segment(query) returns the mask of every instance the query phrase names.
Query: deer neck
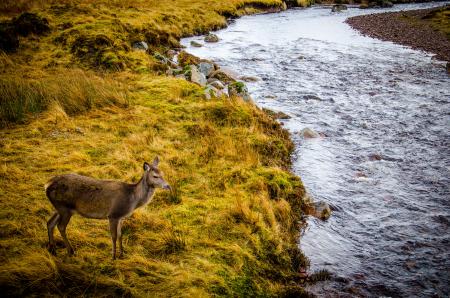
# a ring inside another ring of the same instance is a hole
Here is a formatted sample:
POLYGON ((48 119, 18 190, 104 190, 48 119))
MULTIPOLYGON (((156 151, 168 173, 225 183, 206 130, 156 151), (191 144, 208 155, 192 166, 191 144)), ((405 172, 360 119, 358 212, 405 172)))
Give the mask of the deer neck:
POLYGON ((146 180, 146 177, 145 172, 140 181, 136 184, 135 189, 135 196, 137 203, 137 207, 139 207, 148 203, 155 190, 155 188, 151 186, 149 186, 146 180))

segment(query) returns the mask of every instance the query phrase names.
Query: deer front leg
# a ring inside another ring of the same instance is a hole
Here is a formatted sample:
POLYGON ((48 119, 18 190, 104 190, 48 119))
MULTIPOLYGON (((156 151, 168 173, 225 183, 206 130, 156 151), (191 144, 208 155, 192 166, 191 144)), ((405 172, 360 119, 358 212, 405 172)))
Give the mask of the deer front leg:
POLYGON ((122 237, 122 227, 123 219, 120 219, 117 228, 117 232, 119 247, 119 258, 123 257, 122 237))
POLYGON ((118 234, 118 229, 120 220, 118 219, 113 218, 109 218, 109 224, 112 242, 112 260, 115 260, 116 252, 116 242, 118 234))

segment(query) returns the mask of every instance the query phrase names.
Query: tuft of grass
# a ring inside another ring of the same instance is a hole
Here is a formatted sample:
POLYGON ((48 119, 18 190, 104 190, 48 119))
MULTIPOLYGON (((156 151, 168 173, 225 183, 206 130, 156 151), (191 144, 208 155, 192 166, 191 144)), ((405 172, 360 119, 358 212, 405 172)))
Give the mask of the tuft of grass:
POLYGON ((51 75, 40 79, 32 79, 24 78, 19 74, 13 74, 0 76, 0 126, 4 127, 10 124, 17 123, 24 123, 29 114, 37 114, 44 111, 54 104, 59 105, 66 114, 73 115, 78 114, 94 108, 113 105, 125 107, 129 104, 126 89, 116 81, 106 78, 102 78, 93 74, 79 70, 60 70, 58 76, 51 75))

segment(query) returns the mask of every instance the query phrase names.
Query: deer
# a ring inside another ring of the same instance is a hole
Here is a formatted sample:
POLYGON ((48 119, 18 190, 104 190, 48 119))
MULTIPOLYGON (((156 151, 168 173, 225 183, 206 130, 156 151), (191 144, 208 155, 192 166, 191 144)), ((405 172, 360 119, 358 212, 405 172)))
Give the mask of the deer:
POLYGON ((116 242, 118 238, 119 250, 119 257, 123 257, 122 238, 122 225, 123 219, 131 215, 135 209, 146 206, 150 201, 157 188, 160 188, 171 191, 171 186, 163 179, 163 174, 158 168, 159 158, 157 155, 151 164, 144 162, 143 166, 144 172, 141 178, 137 183, 133 184, 112 180, 101 180, 73 173, 55 176, 51 178, 45 186, 46 195, 56 211, 47 222, 48 236, 49 240, 48 245, 49 252, 56 256, 56 248, 54 238, 54 230, 56 225, 62 237, 69 256, 74 255, 74 250, 67 238, 66 232, 66 228, 73 214, 78 214, 84 217, 94 219, 108 219, 112 243, 112 260, 116 260, 116 242))

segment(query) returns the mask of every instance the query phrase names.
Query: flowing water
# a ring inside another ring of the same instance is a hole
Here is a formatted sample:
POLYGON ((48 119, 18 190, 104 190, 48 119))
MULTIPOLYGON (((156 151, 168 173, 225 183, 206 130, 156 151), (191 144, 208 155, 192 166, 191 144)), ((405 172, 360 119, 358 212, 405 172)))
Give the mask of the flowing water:
POLYGON ((282 122, 290 131, 296 144, 294 170, 303 180, 313 199, 327 201, 335 209, 332 217, 325 222, 310 218, 300 245, 311 260, 311 270, 327 269, 335 275, 332 280, 312 286, 309 290, 320 296, 337 296, 448 297, 450 290, 450 187, 450 79, 442 62, 435 61, 430 54, 362 36, 343 22, 347 17, 376 12, 423 8, 443 4, 430 3, 398 6, 390 9, 376 10, 350 9, 341 13, 331 13, 329 8, 294 9, 279 13, 242 17, 225 29, 217 32, 221 42, 208 44, 200 48, 189 47, 190 40, 202 41, 202 36, 182 40, 189 52, 201 57, 211 59, 242 74, 258 77, 259 81, 247 84, 254 100, 260 106, 287 113, 293 118, 282 122), (317 139, 303 139, 297 133, 306 126, 324 135, 317 139))

